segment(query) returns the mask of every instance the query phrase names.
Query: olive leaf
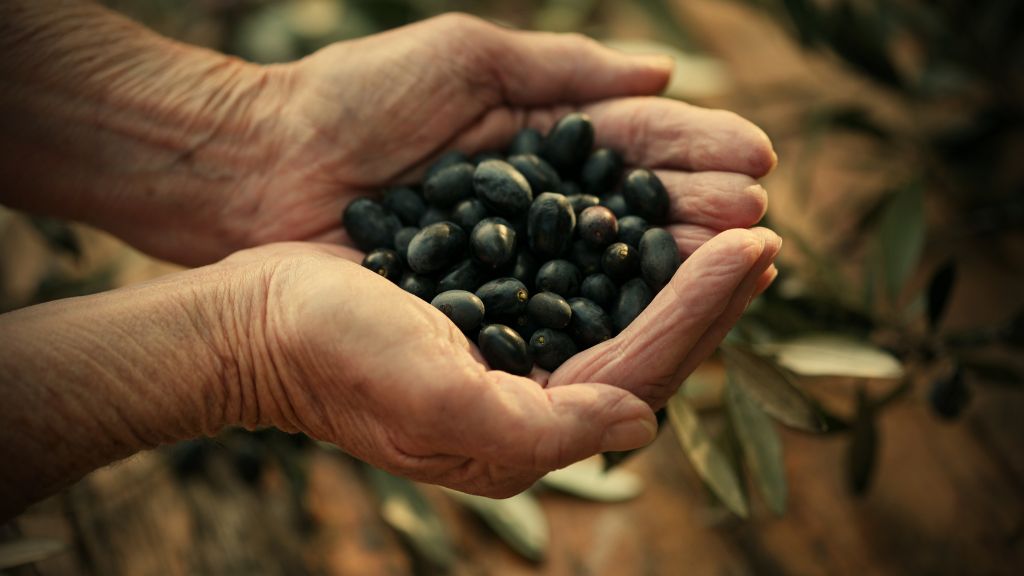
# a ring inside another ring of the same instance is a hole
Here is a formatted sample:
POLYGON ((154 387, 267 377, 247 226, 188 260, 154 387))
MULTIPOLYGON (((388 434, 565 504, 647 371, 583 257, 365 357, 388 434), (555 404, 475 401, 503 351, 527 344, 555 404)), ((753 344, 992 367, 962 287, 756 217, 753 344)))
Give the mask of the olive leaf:
POLYGON ((4 570, 43 561, 65 551, 67 547, 65 543, 54 539, 42 538, 24 537, 5 542, 0 542, 0 570, 4 570))
POLYGON ((894 194, 887 204, 882 214, 876 238, 882 261, 886 289, 890 302, 895 302, 907 280, 917 267, 923 249, 925 238, 925 226, 923 192, 920 185, 914 184, 905 187, 894 194))
POLYGON ((732 427, 739 442, 747 469, 755 481, 767 505, 774 513, 781 515, 785 512, 787 489, 783 461, 782 444, 771 420, 744 390, 729 378, 725 393, 725 400, 732 427))
POLYGON ((624 470, 606 470, 601 459, 596 457, 586 459, 561 469, 549 472, 540 481, 544 486, 587 499, 602 502, 620 502, 636 498, 643 490, 643 483, 639 476, 624 470))
POLYGON ((402 536, 417 555, 435 567, 446 570, 454 564, 456 557, 454 546, 442 520, 431 504, 413 482, 393 475, 373 467, 367 466, 367 477, 378 499, 380 513, 385 522, 402 536))
POLYGON ((515 551, 531 561, 538 562, 544 559, 549 541, 549 527, 545 516, 536 498, 528 491, 506 499, 498 500, 464 493, 445 488, 445 492, 478 515, 485 523, 515 551))
POLYGON ((722 346, 721 349, 727 369, 735 381, 764 411, 782 424, 798 429, 811 432, 824 432, 826 428, 822 415, 815 405, 793 382, 789 375, 772 362, 746 349, 734 346, 722 346))
POLYGON ((848 471, 849 488, 854 495, 862 495, 866 492, 870 484, 876 461, 878 439, 875 418, 875 410, 863 387, 859 387, 857 393, 857 416, 853 426, 852 438, 848 450, 848 471))
POLYGON ((748 506, 738 473, 732 461, 715 443, 701 422, 697 413, 688 403, 683 395, 678 392, 669 399, 667 406, 668 419, 675 434, 689 460, 709 488, 723 503, 728 509, 737 515, 744 518, 748 516, 748 506))
POLYGON ((933 274, 927 288, 927 306, 926 310, 929 329, 933 331, 938 327, 946 308, 956 277, 956 264, 954 260, 949 260, 933 274))
POLYGON ((866 342, 854 339, 838 334, 810 334, 784 341, 761 344, 757 348, 758 352, 772 355, 780 366, 804 376, 821 376, 825 375, 870 378, 901 378, 904 371, 900 361, 887 352, 866 342))

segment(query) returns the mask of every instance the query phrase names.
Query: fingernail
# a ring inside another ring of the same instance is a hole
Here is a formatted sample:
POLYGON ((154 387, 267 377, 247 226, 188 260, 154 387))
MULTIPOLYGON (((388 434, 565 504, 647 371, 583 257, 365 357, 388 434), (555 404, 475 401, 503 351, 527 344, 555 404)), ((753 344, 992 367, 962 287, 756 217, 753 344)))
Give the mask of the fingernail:
POLYGON ((650 444, 655 438, 657 434, 657 426, 655 420, 648 418, 638 418, 617 423, 606 429, 603 436, 600 449, 602 452, 631 450, 650 444))

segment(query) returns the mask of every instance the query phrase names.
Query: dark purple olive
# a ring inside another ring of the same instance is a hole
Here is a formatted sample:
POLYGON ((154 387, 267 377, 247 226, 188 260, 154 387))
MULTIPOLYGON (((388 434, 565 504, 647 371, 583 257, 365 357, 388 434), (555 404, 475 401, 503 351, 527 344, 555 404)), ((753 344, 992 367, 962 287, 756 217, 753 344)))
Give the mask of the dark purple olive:
POLYGON ((541 156, 551 164, 563 177, 575 178, 584 162, 591 153, 594 142, 594 128, 588 115, 580 113, 571 113, 561 118, 550 131, 545 138, 541 156))
POLYGON ((448 208, 465 199, 473 196, 473 178, 475 167, 468 161, 448 166, 434 174, 424 182, 423 189, 424 198, 430 205, 442 208, 448 208))
POLYGON ((635 169, 628 174, 625 180, 622 193, 630 213, 643 217, 647 221, 658 224, 667 222, 669 214, 669 198, 668 193, 662 182, 652 171, 645 169, 635 169))
POLYGON ((490 324, 481 329, 477 340, 480 351, 492 369, 501 370, 518 375, 525 376, 531 371, 533 362, 525 341, 518 333, 508 326, 497 324, 490 324))
POLYGON ((667 230, 660 228, 653 228, 644 233, 639 244, 640 263, 643 279, 656 291, 661 290, 671 279, 680 265, 681 259, 677 244, 673 236, 667 230))
POLYGON ((640 278, 633 278, 622 285, 611 313, 612 322, 617 332, 621 332, 650 304, 654 295, 649 286, 640 278))
POLYGON ((618 234, 618 220, 612 211, 604 206, 593 206, 586 209, 580 214, 577 227, 579 237, 590 245, 596 248, 603 248, 616 241, 618 234))
POLYGON ((508 162, 527 179, 535 197, 543 192, 557 192, 561 183, 558 173, 545 161, 537 156, 528 154, 508 157, 508 162))
POLYGON ((538 271, 534 284, 537 290, 553 292, 565 298, 573 297, 578 293, 581 276, 578 268, 569 261, 558 259, 549 261, 542 265, 538 271))
POLYGON ((618 297, 619 291, 618 287, 614 281, 604 273, 597 273, 586 276, 581 284, 580 293, 581 296, 594 302, 605 309, 611 309, 618 297))
POLYGON ((368 252, 376 248, 392 248, 394 235, 401 227, 401 221, 396 215, 374 200, 367 198, 359 198, 349 203, 343 213, 342 222, 349 235, 361 250, 368 252))
POLYGON ((605 148, 601 148, 593 152, 586 161, 581 171, 580 182, 583 191, 588 194, 602 196, 612 191, 616 186, 621 175, 623 167, 622 157, 615 151, 605 148))
POLYGON ((474 293, 483 301, 488 318, 503 318, 520 316, 526 312, 529 297, 529 293, 525 285, 515 278, 500 278, 488 282, 480 286, 474 293))
POLYGON ((416 273, 427 274, 446 269, 464 256, 467 240, 465 232, 452 222, 440 222, 421 229, 412 239, 408 248, 408 264, 416 273))
POLYGON ((571 206, 565 196, 554 193, 546 192, 539 195, 529 208, 528 223, 528 238, 530 248, 541 257, 554 258, 561 254, 570 243, 576 224, 576 218, 571 206))
POLYGON ((638 249, 642 235, 651 227, 643 218, 634 215, 630 215, 618 219, 619 228, 618 235, 618 240, 626 243, 638 249))
POLYGON ((532 154, 539 155, 541 151, 543 143, 543 137, 537 130, 530 128, 524 128, 519 131, 513 139, 508 151, 508 155, 532 154))
POLYGON ((564 329, 569 325, 571 318, 571 309, 566 299, 553 292, 540 292, 531 297, 527 305, 527 313, 530 319, 542 327, 556 329, 564 329))
POLYGON ((397 283, 402 273, 402 262, 398 254, 395 250, 384 248, 379 248, 369 252, 364 258, 362 262, 362 266, 385 278, 397 283))
POLYGON ((611 279, 620 284, 638 275, 640 271, 640 266, 638 250, 622 242, 617 242, 606 249, 602 258, 602 269, 611 279))
POLYGON ((404 225, 409 226, 416 226, 423 215, 427 208, 423 198, 416 192, 410 188, 406 187, 393 187, 385 191, 382 197, 382 205, 397 215, 404 225))
POLYGON ((430 301, 432 305, 444 314, 464 333, 470 333, 480 327, 485 314, 485 305, 476 295, 471 292, 460 290, 451 290, 440 293, 430 301))
POLYGON ((547 328, 542 328, 535 331, 532 335, 529 342, 530 350, 535 362, 542 368, 549 371, 553 371, 578 352, 578 349, 570 336, 565 333, 547 328))
POLYGON ((595 303, 584 298, 573 298, 568 301, 573 313, 569 329, 569 333, 577 345, 582 349, 586 349, 611 338, 613 334, 613 328, 611 319, 605 311, 595 303))
POLYGON ((495 269, 509 261, 516 255, 516 234, 509 223, 501 218, 488 218, 478 223, 473 229, 470 238, 470 246, 475 257, 482 263, 495 269))

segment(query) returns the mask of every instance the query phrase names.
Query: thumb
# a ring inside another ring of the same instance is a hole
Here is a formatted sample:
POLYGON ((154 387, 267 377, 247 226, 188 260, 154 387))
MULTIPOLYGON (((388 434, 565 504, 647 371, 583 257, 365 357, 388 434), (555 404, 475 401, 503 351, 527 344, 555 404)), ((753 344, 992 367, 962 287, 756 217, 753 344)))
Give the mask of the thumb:
POLYGON ((635 449, 651 443, 656 436, 657 426, 654 414, 646 403, 624 389, 602 384, 574 384, 548 389, 540 388, 535 381, 497 371, 488 372, 493 392, 475 406, 472 426, 462 428, 468 432, 467 446, 482 460, 511 467, 545 472, 566 466, 600 452, 635 449))

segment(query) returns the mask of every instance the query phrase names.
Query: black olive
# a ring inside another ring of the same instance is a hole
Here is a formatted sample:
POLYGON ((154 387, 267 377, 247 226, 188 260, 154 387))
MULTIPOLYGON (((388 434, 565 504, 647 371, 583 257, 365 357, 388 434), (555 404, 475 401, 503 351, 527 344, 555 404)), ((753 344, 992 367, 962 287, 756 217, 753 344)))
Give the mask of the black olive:
POLYGON ((360 249, 367 252, 376 248, 389 248, 393 246, 394 235, 401 227, 401 221, 396 215, 374 200, 367 198, 359 198, 349 203, 343 213, 342 222, 349 235, 360 249))
POLYGON ((543 137, 537 130, 530 128, 523 128, 516 134, 511 143, 508 150, 508 155, 531 154, 537 155, 541 152, 543 141, 543 137))
POLYGON ((364 258, 362 262, 362 266, 373 271, 377 274, 397 283, 402 273, 402 263, 398 254, 395 250, 384 248, 379 248, 369 252, 364 258))
POLYGON ((651 227, 642 217, 631 215, 619 218, 618 225, 619 223, 618 240, 626 243, 634 247, 639 248, 641 238, 646 231, 651 227))
POLYGON ((581 276, 578 268, 569 261, 557 259, 546 262, 541 266, 537 273, 534 284, 537 290, 553 292, 565 298, 573 297, 578 293, 581 276))
POLYGON ((398 285, 404 290, 428 302, 432 300, 437 292, 437 285, 435 281, 429 277, 417 274, 411 271, 406 271, 398 285))
POLYGON ((518 375, 528 375, 532 368, 532 361, 526 343, 522 337, 510 327, 499 324, 489 324, 480 330, 478 338, 478 347, 492 369, 501 370, 518 375))
POLYGON ((537 156, 528 154, 526 155, 516 155, 508 158, 508 162, 527 179, 535 197, 543 192, 557 192, 561 183, 558 173, 546 162, 537 156))
POLYGON ((578 217, 582 211, 591 206, 596 206, 600 204, 600 198, 596 196, 588 194, 574 194, 566 196, 575 213, 578 217))
POLYGON ((484 161, 493 160, 504 160, 504 157, 502 153, 495 151, 483 151, 474 155, 471 160, 473 164, 478 165, 484 161))
POLYGON ((480 327, 485 314, 485 306, 481 299, 471 292, 460 290, 449 290, 439 294, 431 300, 431 305, 438 309, 443 313, 461 330, 465 333, 469 333, 480 327))
POLYGON ((442 276, 437 285, 437 291, 442 292, 450 290, 458 290, 475 291, 486 278, 486 272, 481 265, 470 259, 465 259, 451 268, 442 276))
POLYGON ((556 329, 564 329, 570 324, 572 311, 568 303, 564 298, 553 292, 541 292, 531 297, 527 305, 527 313, 530 319, 542 327, 556 329))
POLYGON ((618 297, 619 291, 618 287, 612 279, 605 274, 601 273, 597 273, 586 276, 581 284, 580 293, 581 296, 594 302, 605 309, 611 309, 618 297))
POLYGON ((622 193, 630 213, 640 216, 652 223, 666 223, 669 215, 669 198, 668 193, 662 182, 652 171, 645 169, 636 169, 627 174, 622 193))
POLYGON ((588 115, 580 113, 571 113, 561 118, 552 128, 544 141, 541 155, 564 177, 571 177, 575 178, 584 162, 591 153, 594 142, 594 128, 588 115))
POLYGON ((510 276, 520 280, 529 290, 533 288, 539 266, 538 259, 527 249, 523 248, 518 251, 510 276))
POLYGON ((580 271, 582 276, 586 276, 597 273, 602 272, 602 264, 603 250, 594 248, 581 239, 578 239, 573 242, 569 252, 569 259, 580 271))
POLYGON ((640 266, 638 250, 622 242, 617 242, 606 249, 602 258, 602 269, 610 278, 620 284, 639 274, 640 270, 640 266))
POLYGON ((385 191, 382 198, 382 205, 390 210, 399 217, 402 222, 407 226, 416 226, 426 210, 426 205, 422 197, 416 192, 410 188, 406 187, 393 187, 385 191))
POLYGON ((616 331, 622 331, 627 326, 649 305, 653 298, 653 294, 650 287, 640 278, 635 278, 622 285, 617 299, 612 309, 611 318, 616 331))
POLYGON ((428 206, 427 210, 424 213, 419 222, 419 227, 422 228, 441 222, 450 221, 450 216, 448 211, 434 206, 428 206))
POLYGON ((680 264, 681 260, 680 255, 675 239, 667 230, 659 228, 652 228, 644 233, 639 244, 640 264, 643 277, 653 290, 660 290, 670 281, 680 264))
POLYGON ((602 196, 612 191, 618 183, 623 167, 622 157, 615 151, 605 148, 601 148, 593 152, 586 161, 581 171, 580 182, 583 191, 588 194, 602 196))
POLYGON ((578 349, 570 336, 562 332, 546 328, 542 328, 535 331, 530 338, 530 350, 537 364, 542 368, 549 371, 554 371, 567 360, 577 353, 578 349))
POLYGON ((580 214, 578 222, 578 234, 580 238, 595 248, 602 248, 616 241, 618 234, 618 220, 612 211, 604 206, 593 206, 586 209, 580 214))
POLYGON ((412 239, 408 248, 408 265, 415 271, 422 274, 426 274, 445 269, 459 260, 464 254, 467 242, 466 233, 452 222, 440 222, 421 229, 412 239))
POLYGON ((499 267, 512 259, 516 252, 516 234, 509 223, 501 218, 488 218, 478 223, 473 229, 470 238, 470 245, 473 253, 480 262, 493 268, 499 267))
POLYGON ((556 191, 565 196, 575 196, 582 195, 582 191, 578 184, 570 180, 563 180, 556 191))
POLYGON ((529 182, 512 165, 500 160, 488 160, 477 166, 473 178, 473 184, 475 192, 489 210, 503 216, 514 216, 527 211, 533 199, 533 194, 529 182))
POLYGON ((528 223, 528 238, 530 248, 537 254, 543 257, 551 258, 556 257, 562 253, 571 241, 576 222, 576 218, 571 206, 565 196, 554 193, 546 192, 539 195, 529 208, 528 223))
POLYGON ((519 316, 525 313, 529 299, 529 293, 525 285, 515 278, 500 278, 488 282, 480 286, 474 293, 483 301, 488 318, 503 318, 519 316))
POLYGON ((451 221, 459 225, 464 230, 471 230, 482 220, 488 217, 489 213, 482 201, 475 197, 460 201, 452 210, 450 217, 451 221))
POLYGON ((414 236, 418 233, 419 229, 414 227, 404 227, 396 232, 393 243, 396 251, 403 262, 407 260, 408 250, 408 246, 414 236))
POLYGON ((462 162, 448 166, 438 171, 425 181, 423 187, 423 194, 426 201, 431 205, 442 208, 448 208, 462 200, 473 196, 473 179, 475 168, 472 163, 462 162))
POLYGON ((601 198, 600 205, 608 207, 613 212, 617 218, 622 218, 627 216, 630 214, 630 210, 622 193, 614 193, 601 198))
POLYGON ((424 177, 424 181, 428 180, 438 172, 452 165, 468 162, 469 160, 465 154, 457 150, 451 150, 440 156, 428 169, 424 177))
POLYGON ((569 329, 569 333, 578 346, 582 349, 589 348, 611 338, 613 334, 613 328, 611 319, 605 311, 595 303, 584 298, 571 298, 569 302, 573 314, 569 329))

